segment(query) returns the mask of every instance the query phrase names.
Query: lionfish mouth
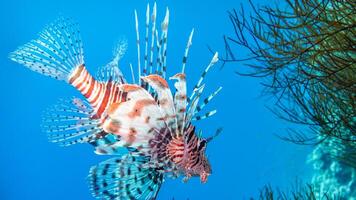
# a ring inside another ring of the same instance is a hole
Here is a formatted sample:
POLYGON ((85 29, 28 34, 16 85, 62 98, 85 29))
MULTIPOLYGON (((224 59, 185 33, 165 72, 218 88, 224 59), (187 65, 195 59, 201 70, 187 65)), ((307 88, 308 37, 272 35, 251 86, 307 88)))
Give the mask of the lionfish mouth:
POLYGON ((207 182, 209 174, 205 173, 202 173, 200 176, 201 183, 205 184, 207 182))

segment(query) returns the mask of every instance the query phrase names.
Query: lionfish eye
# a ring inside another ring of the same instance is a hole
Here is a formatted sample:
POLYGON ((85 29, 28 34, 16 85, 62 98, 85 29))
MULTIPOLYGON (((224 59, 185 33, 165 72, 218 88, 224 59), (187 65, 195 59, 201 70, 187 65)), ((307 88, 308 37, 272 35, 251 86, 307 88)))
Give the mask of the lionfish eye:
POLYGON ((207 141, 204 139, 200 141, 198 147, 198 151, 199 151, 204 148, 206 147, 207 141))

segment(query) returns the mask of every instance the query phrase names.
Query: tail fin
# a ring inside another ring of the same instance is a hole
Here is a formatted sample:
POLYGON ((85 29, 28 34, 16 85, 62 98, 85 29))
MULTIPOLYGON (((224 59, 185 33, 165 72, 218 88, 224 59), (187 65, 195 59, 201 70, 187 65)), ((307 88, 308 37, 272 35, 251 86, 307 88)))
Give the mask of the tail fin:
POLYGON ((147 161, 148 158, 136 156, 126 155, 120 158, 114 158, 103 162, 98 165, 91 168, 89 176, 89 180, 90 188, 94 197, 98 199, 144 199, 151 200, 155 199, 162 183, 163 179, 163 174, 152 168, 144 167, 144 165, 147 161))
POLYGON ((79 66, 84 66, 84 59, 82 43, 77 23, 72 22, 72 19, 61 17, 54 22, 48 25, 39 35, 38 39, 30 41, 30 42, 20 47, 9 55, 9 58, 14 61, 21 64, 34 71, 59 80, 63 80, 68 82, 69 76, 74 69, 79 66))

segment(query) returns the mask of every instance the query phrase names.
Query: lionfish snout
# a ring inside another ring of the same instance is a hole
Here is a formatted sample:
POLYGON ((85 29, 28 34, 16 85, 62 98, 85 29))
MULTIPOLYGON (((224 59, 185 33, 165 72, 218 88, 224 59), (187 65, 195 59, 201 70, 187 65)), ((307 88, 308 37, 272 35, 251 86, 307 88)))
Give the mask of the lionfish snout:
POLYGON ((208 177, 210 174, 204 171, 204 173, 203 171, 200 175, 201 184, 202 182, 203 184, 207 182, 208 178, 208 177))
POLYGON ((200 179, 202 183, 206 183, 209 175, 211 175, 212 172, 210 163, 209 162, 206 156, 205 155, 203 156, 202 169, 199 175, 200 175, 200 179))
POLYGON ((196 168, 187 168, 186 171, 186 175, 184 179, 182 180, 185 182, 187 182, 192 176, 196 177, 200 177, 200 180, 203 184, 207 182, 208 178, 211 174, 211 167, 209 163, 207 162, 206 158, 202 158, 204 159, 204 162, 199 166, 194 167, 196 168))

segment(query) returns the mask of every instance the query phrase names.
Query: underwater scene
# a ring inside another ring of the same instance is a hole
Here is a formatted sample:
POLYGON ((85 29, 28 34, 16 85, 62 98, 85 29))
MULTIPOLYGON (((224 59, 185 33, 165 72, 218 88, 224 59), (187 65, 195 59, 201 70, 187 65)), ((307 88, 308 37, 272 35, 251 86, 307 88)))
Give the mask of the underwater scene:
POLYGON ((64 0, 60 1, 30 0, 0 1, 0 67, 1 94, 0 121, 3 142, 0 146, 0 200, 57 200, 61 199, 160 200, 236 200, 254 199, 265 200, 356 200, 356 71, 355 36, 356 2, 343 0, 282 0, 264 1, 260 0, 150 1, 107 0, 103 1, 64 0))

